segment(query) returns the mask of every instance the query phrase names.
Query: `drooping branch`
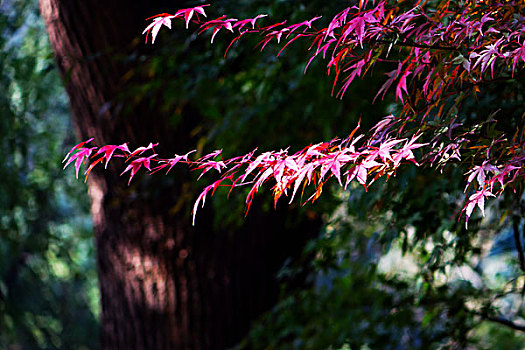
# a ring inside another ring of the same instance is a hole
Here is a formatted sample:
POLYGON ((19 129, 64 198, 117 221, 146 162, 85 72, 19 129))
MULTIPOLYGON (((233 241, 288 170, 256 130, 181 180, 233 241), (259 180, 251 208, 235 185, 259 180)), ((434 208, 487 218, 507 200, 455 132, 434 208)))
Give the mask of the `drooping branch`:
MULTIPOLYGON (((199 34, 211 31, 212 42, 219 32, 232 32, 235 36, 229 46, 247 34, 258 34, 263 37, 258 46, 263 50, 270 42, 283 46, 280 52, 297 39, 310 40, 313 53, 305 68, 318 56, 328 59, 327 69, 329 74, 335 70, 334 88, 337 81, 343 84, 336 96, 342 98, 352 81, 372 71, 375 65, 386 60, 392 50, 398 51, 392 60, 398 67, 387 73, 387 79, 377 93, 376 98, 394 89, 396 100, 404 104, 397 118, 404 121, 395 126, 388 117, 376 125, 374 132, 361 149, 352 149, 343 144, 351 139, 339 143, 334 140, 306 148, 302 151, 290 156, 287 151, 267 152, 252 159, 253 154, 225 160, 214 160, 220 154, 209 154, 209 158, 190 161, 186 158, 159 159, 156 154, 135 159, 127 150, 119 149, 130 163, 124 172, 131 172, 130 180, 139 169, 144 168, 153 172, 178 163, 187 163, 203 173, 213 170, 225 171, 217 181, 206 187, 197 200, 194 209, 220 186, 237 187, 247 185, 253 186, 246 203, 248 208, 257 189, 269 180, 275 180, 274 200, 293 188, 292 199, 301 184, 314 182, 317 191, 308 199, 314 200, 320 195, 324 182, 333 175, 344 188, 353 178, 366 187, 371 174, 372 182, 381 176, 394 174, 399 162, 395 161, 392 152, 401 152, 400 144, 408 145, 421 136, 429 141, 423 157, 439 167, 462 160, 462 151, 467 150, 469 159, 466 200, 462 210, 468 219, 476 206, 484 215, 485 199, 501 194, 506 186, 525 176, 522 164, 525 159, 522 129, 517 132, 522 141, 511 140, 503 135, 489 142, 479 131, 486 122, 481 122, 461 132, 454 131, 463 125, 458 120, 457 111, 466 95, 478 92, 480 83, 489 83, 483 76, 490 75, 492 82, 519 73, 525 61, 525 18, 515 15, 511 21, 496 1, 489 3, 468 1, 451 11, 449 2, 439 3, 435 11, 419 6, 406 11, 398 2, 381 1, 368 8, 366 0, 360 6, 348 7, 333 17, 327 27, 317 30, 313 25, 320 17, 287 26, 286 21, 264 26, 259 25, 266 15, 260 14, 253 18, 239 20, 225 16, 205 21, 204 5, 156 15, 143 32, 154 41, 163 25, 171 29, 172 19, 182 19, 188 27, 191 22, 200 25, 199 34), (420 122, 419 126, 407 132, 407 122, 420 122), (374 152, 384 152, 382 157, 374 152), (151 168, 156 161, 158 166, 151 168)), ((76 170, 94 152, 101 154, 101 149, 80 147, 67 163, 74 161, 76 170)), ((97 164, 109 159, 118 146, 107 145, 109 152, 92 162, 87 173, 97 164)), ((504 6, 514 6, 517 15, 523 7, 517 1, 506 1, 504 6)), ((410 150, 410 157, 401 159, 416 162, 410 150)))
POLYGON ((525 326, 523 325, 518 324, 506 318, 499 316, 491 316, 484 314, 480 312, 475 312, 475 314, 479 316, 483 319, 506 326, 517 331, 525 332, 525 326))
POLYGON ((224 160, 219 150, 194 160, 187 158, 192 152, 169 159, 160 158, 154 149, 157 145, 153 144, 130 151, 126 144, 117 145, 92 146, 93 138, 74 146, 64 160, 66 167, 74 162, 77 177, 82 164, 91 158, 91 163, 86 172, 86 178, 97 164, 107 164, 110 160, 116 158, 125 158, 127 166, 121 175, 130 172, 129 182, 140 169, 146 169, 152 174, 164 169, 168 172, 177 164, 187 164, 202 176, 212 170, 221 174, 220 178, 205 188, 195 202, 193 213, 195 217, 198 206, 204 204, 207 194, 212 195, 219 186, 233 188, 250 185, 251 189, 246 199, 246 209, 249 209, 253 198, 261 186, 271 180, 275 182, 273 190, 275 204, 282 195, 292 191, 290 203, 301 186, 314 185, 316 191, 306 200, 314 202, 320 195, 324 184, 330 177, 335 177, 340 185, 346 188, 353 179, 365 187, 380 177, 393 175, 400 165, 407 162, 417 163, 413 151, 427 145, 416 142, 421 135, 416 135, 410 139, 397 139, 382 131, 395 119, 387 119, 382 123, 375 126, 373 135, 368 139, 355 135, 357 128, 348 138, 341 140, 335 139, 331 141, 308 146, 302 150, 290 155, 287 150, 265 152, 259 155, 255 155, 255 150, 248 154, 224 160), (383 142, 375 146, 380 138, 383 142))

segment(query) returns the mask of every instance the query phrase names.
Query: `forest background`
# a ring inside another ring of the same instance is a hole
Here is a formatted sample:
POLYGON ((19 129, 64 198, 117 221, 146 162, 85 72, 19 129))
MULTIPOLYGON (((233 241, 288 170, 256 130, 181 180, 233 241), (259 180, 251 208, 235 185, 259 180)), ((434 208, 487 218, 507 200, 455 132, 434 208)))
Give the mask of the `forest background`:
MULTIPOLYGON (((279 224, 283 227, 272 244, 282 244, 282 258, 273 275, 278 283, 272 303, 249 313, 253 320, 250 332, 239 338, 238 333, 224 341, 230 346, 261 348, 395 348, 462 347, 514 349, 523 345, 523 296, 515 291, 522 282, 512 231, 512 220, 501 220, 505 205, 493 204, 484 220, 475 217, 468 232, 457 219, 457 202, 463 192, 464 174, 453 169, 444 176, 433 171, 408 169, 399 172, 394 181, 375 183, 367 192, 357 187, 346 193, 333 188, 314 206, 298 207, 279 224), (300 216, 310 218, 307 231, 300 216)), ((1 59, 0 134, 5 155, 0 170, 0 346, 7 348, 99 348, 100 307, 92 228, 86 185, 72 177, 72 170, 63 173, 61 163, 65 152, 75 143, 67 97, 60 78, 36 1, 2 1, 0 8, 1 59)), ((181 126, 188 115, 199 115, 199 119, 183 127, 192 131, 191 141, 199 151, 223 148, 225 153, 240 154, 258 146, 267 149, 304 146, 349 133, 360 118, 365 129, 373 125, 384 115, 399 108, 392 95, 374 104, 370 103, 385 79, 380 70, 365 81, 355 81, 342 101, 330 96, 331 86, 322 61, 315 64, 303 75, 305 46, 292 47, 276 59, 277 50, 260 53, 247 43, 223 57, 227 42, 208 46, 185 33, 167 32, 159 36, 164 43, 148 52, 121 58, 130 61, 130 73, 141 78, 130 82, 119 97, 122 101, 148 104, 169 116, 161 121, 173 129, 181 126), (188 50, 189 44, 202 47, 188 50)), ((314 1, 232 2, 215 2, 218 12, 252 15, 265 12, 277 18, 303 20, 319 14, 334 14, 341 8, 314 1)), ((228 198, 220 194, 213 197, 214 226, 228 229, 244 226, 242 195, 228 198)), ((504 89, 495 87, 470 106, 472 114, 491 106, 504 89)), ((255 210, 273 213, 273 202, 268 195, 255 210)), ((191 201, 198 191, 188 184, 184 194, 191 201)), ((127 196, 138 196, 145 188, 131 186, 127 196)), ((189 211, 171 203, 173 210, 182 210, 190 223, 189 211)), ((522 96, 505 108, 511 109, 523 102, 522 96)), ((143 28, 137 28, 137 45, 145 45, 139 35, 143 28)), ((161 186, 171 186, 176 180, 167 178, 161 186)), ((520 80, 513 88, 523 92, 520 80)))

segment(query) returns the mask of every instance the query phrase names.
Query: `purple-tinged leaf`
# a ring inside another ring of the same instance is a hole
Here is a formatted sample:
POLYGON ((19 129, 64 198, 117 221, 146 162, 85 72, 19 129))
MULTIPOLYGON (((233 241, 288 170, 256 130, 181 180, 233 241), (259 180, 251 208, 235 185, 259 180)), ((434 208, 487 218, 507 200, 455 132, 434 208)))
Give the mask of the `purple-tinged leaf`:
POLYGON ((404 91, 407 95, 408 93, 406 85, 406 79, 411 73, 411 71, 410 70, 406 70, 400 78, 396 89, 396 98, 400 98, 398 99, 403 103, 404 103, 403 96, 402 92, 404 91))
POLYGON ((505 184, 504 181, 505 177, 509 176, 511 172, 522 168, 515 166, 511 164, 506 164, 505 167, 497 172, 492 181, 498 181, 500 184, 502 189, 503 189, 505 184))
POLYGON ((480 187, 484 186, 486 177, 485 173, 489 171, 497 173, 499 171, 497 168, 486 161, 485 160, 481 166, 475 166, 468 172, 464 175, 470 174, 467 180, 467 188, 469 187, 468 186, 473 180, 475 177, 477 180, 479 188, 480 187))
POLYGON ((363 67, 364 67, 366 63, 366 59, 362 59, 357 62, 357 63, 346 69, 345 68, 345 72, 349 70, 352 70, 350 74, 345 78, 345 81, 342 87, 338 93, 337 97, 342 98, 348 87, 354 79, 357 76, 361 77, 363 67))
POLYGON ((487 188, 483 188, 472 195, 468 198, 467 204, 463 209, 466 214, 466 220, 465 224, 468 228, 468 221, 475 206, 478 206, 481 211, 483 216, 485 216, 484 207, 485 202, 485 198, 490 196, 495 197, 495 195, 490 192, 487 188))
POLYGON ((399 62, 398 67, 396 70, 386 73, 386 74, 389 78, 381 87, 374 98, 373 102, 374 101, 376 100, 378 96, 382 93, 382 97, 383 99, 385 94, 392 84, 398 77, 401 71, 402 67, 402 62, 399 62))

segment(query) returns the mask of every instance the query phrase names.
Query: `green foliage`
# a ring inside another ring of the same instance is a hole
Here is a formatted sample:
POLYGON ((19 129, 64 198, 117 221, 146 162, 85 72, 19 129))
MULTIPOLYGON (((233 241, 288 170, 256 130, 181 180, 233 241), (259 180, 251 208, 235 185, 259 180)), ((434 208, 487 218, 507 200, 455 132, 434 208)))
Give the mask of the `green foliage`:
POLYGON ((408 169, 397 174, 395 181, 378 182, 367 192, 357 185, 350 192, 340 192, 341 206, 331 215, 326 217, 325 231, 304 250, 303 259, 282 268, 283 291, 280 303, 256 323, 248 337, 240 344, 238 348, 271 349, 359 349, 369 347, 373 349, 440 349, 444 348, 521 349, 525 335, 500 324, 488 322, 488 316, 500 315, 519 324, 523 316, 521 289, 523 283, 508 221, 500 221, 501 204, 491 206, 486 220, 477 220, 478 229, 467 231, 457 219, 458 202, 462 199, 462 174, 452 168, 443 176, 432 171, 424 172, 408 169), (307 284, 298 289, 286 282, 300 275, 307 275, 307 284))
POLYGON ((2 3, 0 10, 0 105, 0 140, 4 154, 0 169, 0 275, 0 348, 39 348, 68 349, 96 348, 98 341, 97 330, 98 295, 94 265, 91 223, 87 214, 88 209, 85 198, 86 186, 65 175, 60 166, 65 141, 70 129, 67 100, 56 71, 42 21, 38 18, 36 1, 13 1, 2 3))

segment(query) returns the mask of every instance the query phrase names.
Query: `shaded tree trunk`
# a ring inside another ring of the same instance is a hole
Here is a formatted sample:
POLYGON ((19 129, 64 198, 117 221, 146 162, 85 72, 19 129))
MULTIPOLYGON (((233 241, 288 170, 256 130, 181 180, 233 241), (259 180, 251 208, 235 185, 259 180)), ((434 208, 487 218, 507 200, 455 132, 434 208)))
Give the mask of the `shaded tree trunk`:
MULTIPOLYGON (((266 213, 252 211, 243 229, 236 232, 214 232, 210 210, 200 213, 196 227, 189 226, 190 220, 186 210, 172 210, 181 202, 187 206, 196 196, 188 196, 180 173, 173 184, 157 176, 135 180, 129 188, 126 179, 118 177, 119 171, 115 168, 104 172, 93 172, 88 181, 94 227, 101 298, 102 347, 106 349, 168 349, 197 348, 220 349, 235 344, 247 331, 251 321, 275 302, 278 290, 275 275, 285 257, 299 251, 309 232, 316 231, 316 225, 308 224, 285 233, 285 212, 266 213)), ((97 142, 114 144, 127 142, 136 147, 156 140, 171 151, 194 148, 187 135, 191 125, 184 121, 175 131, 167 127, 167 115, 140 105, 127 114, 115 101, 123 86, 123 77, 129 68, 121 58, 146 49, 133 48, 139 33, 145 24, 144 18, 182 4, 165 1, 40 0, 40 7, 70 99, 76 134, 83 140, 94 136, 97 142)), ((184 118, 194 122, 199 116, 191 115, 184 118)))

